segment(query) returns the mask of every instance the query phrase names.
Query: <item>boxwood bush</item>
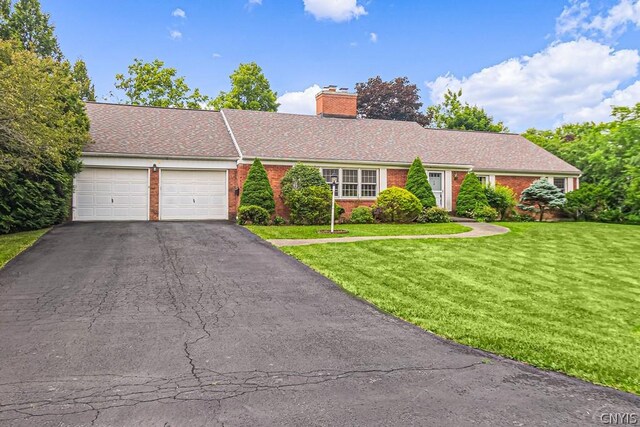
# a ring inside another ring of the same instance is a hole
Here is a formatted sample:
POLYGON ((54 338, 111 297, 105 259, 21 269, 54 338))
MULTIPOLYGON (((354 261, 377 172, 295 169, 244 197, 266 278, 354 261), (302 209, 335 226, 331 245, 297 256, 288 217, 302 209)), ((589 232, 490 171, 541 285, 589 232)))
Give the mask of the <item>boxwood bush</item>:
POLYGON ((331 215, 331 190, 326 185, 322 187, 318 186, 312 186, 296 190, 290 192, 285 202, 290 209, 290 219, 292 224, 303 225, 312 225, 329 224, 331 215))
POLYGON ((450 222, 450 218, 449 214, 446 209, 438 207, 431 207, 429 208, 424 208, 416 220, 417 222, 422 223, 446 223, 450 222))
POLYGON ((417 197, 406 189, 395 187, 390 187, 380 193, 374 206, 374 210, 378 218, 383 222, 391 222, 406 223, 413 222, 418 216, 422 209, 422 205, 417 197))
POLYGON ((472 212, 472 218, 480 222, 492 222, 496 220, 498 216, 497 210, 489 206, 478 204, 472 212))
POLYGON ((252 205, 246 206, 240 206, 238 210, 237 219, 238 224, 243 225, 247 224, 262 225, 267 225, 269 221, 270 215, 268 211, 264 208, 260 206, 252 205))
POLYGON ((364 206, 353 208, 349 222, 353 224, 369 224, 374 222, 374 219, 371 208, 364 206))

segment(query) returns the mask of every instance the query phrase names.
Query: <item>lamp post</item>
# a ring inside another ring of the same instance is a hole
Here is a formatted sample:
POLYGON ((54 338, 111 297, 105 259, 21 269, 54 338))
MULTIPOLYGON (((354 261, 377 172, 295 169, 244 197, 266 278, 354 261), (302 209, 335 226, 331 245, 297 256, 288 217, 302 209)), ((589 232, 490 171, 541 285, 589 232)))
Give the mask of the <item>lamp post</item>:
POLYGON ((336 175, 332 175, 331 178, 332 201, 331 206, 331 227, 330 231, 333 235, 334 231, 335 211, 335 198, 336 190, 338 183, 338 176, 336 175))

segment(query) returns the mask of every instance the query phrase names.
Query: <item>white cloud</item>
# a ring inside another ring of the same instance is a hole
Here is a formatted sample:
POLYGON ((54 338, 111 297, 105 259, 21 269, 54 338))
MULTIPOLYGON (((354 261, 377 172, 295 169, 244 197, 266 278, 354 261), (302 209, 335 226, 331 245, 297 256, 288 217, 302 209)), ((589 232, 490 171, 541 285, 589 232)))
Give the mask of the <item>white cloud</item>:
POLYGON ((175 17, 184 18, 186 18, 186 14, 185 11, 179 8, 176 8, 172 13, 171 15, 175 17))
POLYGON ((255 7, 257 6, 261 6, 262 4, 262 0, 248 0, 246 4, 245 5, 245 9, 249 10, 250 11, 255 7))
POLYGON ((315 95, 322 90, 319 85, 315 84, 301 91, 297 92, 287 92, 278 98, 277 100, 280 105, 277 111, 284 113, 289 113, 311 115, 315 115, 316 111, 315 106, 315 95))
POLYGON ((586 35, 597 36, 601 35, 610 38, 617 36, 625 32, 630 24, 640 29, 640 0, 619 0, 619 2, 601 14, 593 15, 588 1, 570 0, 569 5, 564 7, 563 11, 560 16, 556 19, 556 34, 560 36, 568 34, 571 35, 586 35))
POLYGON ((360 16, 368 14, 363 6, 358 4, 358 0, 303 0, 306 12, 310 13, 312 15, 318 20, 328 19, 337 22, 349 21, 360 16))
POLYGON ((358 45, 359 44, 355 41, 353 41, 349 43, 349 46, 353 48, 357 47, 358 45))
POLYGON ((370 40, 372 43, 376 43, 378 40, 378 36, 375 32, 371 32, 369 36, 370 36, 370 40))
POLYGON ((174 40, 178 40, 182 38, 182 33, 178 30, 170 30, 169 33, 170 38, 174 40))
POLYGON ((636 82, 621 90, 617 90, 609 97, 601 101, 598 105, 591 107, 585 107, 571 113, 565 115, 566 122, 582 122, 586 121, 603 122, 610 121, 612 106, 633 106, 640 101, 640 80, 636 82))
POLYGON ((221 54, 217 53, 213 53, 212 56, 212 58, 217 59, 217 58, 221 58, 222 56, 221 54))
POLYGON ((449 74, 425 83, 431 90, 431 99, 435 104, 442 101, 447 88, 462 89, 464 100, 483 107, 498 120, 503 120, 512 130, 519 131, 531 126, 548 127, 572 120, 583 110, 582 117, 588 121, 588 112, 592 110, 596 118, 596 108, 614 91, 620 89, 620 85, 637 75, 640 56, 636 50, 615 50, 609 46, 590 40, 582 38, 575 41, 556 43, 533 55, 513 58, 460 79, 449 74))

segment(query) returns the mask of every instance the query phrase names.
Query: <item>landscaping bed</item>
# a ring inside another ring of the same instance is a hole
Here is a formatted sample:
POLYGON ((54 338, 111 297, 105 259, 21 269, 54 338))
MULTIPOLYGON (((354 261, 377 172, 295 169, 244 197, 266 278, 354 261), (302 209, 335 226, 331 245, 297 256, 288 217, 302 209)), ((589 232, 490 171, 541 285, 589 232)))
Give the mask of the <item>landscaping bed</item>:
POLYGON ((251 225, 245 226, 250 230, 264 239, 301 239, 355 237, 356 236, 382 236, 405 235, 428 235, 455 234, 465 232, 472 229, 455 223, 427 223, 421 224, 417 223, 405 224, 379 224, 339 224, 340 230, 345 230, 349 233, 334 234, 320 233, 320 231, 329 229, 329 225, 295 226, 257 226, 251 225))
MULTIPOLYGON (((287 247, 282 249, 334 281, 348 291, 373 303, 381 309, 444 337, 547 369, 559 371, 593 382, 640 394, 640 319, 638 315, 640 286, 640 227, 592 223, 503 223, 513 231, 500 236, 476 239, 391 240, 345 243, 338 250, 332 245, 319 245, 287 247)), ((273 234, 259 229, 255 232, 270 237, 317 237, 313 227, 295 227, 287 231, 284 227, 271 227, 273 234)), ((419 224, 433 229, 455 224, 419 224)), ((417 224, 384 227, 404 227, 408 230, 417 224)))
POLYGON ((0 269, 10 260, 29 247, 46 232, 50 229, 48 228, 38 230, 1 235, 0 236, 0 269))

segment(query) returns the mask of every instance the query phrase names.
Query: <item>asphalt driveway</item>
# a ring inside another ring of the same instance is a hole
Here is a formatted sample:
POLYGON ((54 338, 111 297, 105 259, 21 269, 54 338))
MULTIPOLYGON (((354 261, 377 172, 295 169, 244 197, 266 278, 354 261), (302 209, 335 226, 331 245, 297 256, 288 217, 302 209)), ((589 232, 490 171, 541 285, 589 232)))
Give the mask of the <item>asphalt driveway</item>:
POLYGON ((640 413, 640 398, 552 373, 547 373, 448 342, 387 315, 341 291, 337 286, 239 227, 225 223, 168 222, 164 223, 75 223, 56 228, 0 272, 0 425, 276 425, 526 425, 605 424, 609 413, 640 413))

